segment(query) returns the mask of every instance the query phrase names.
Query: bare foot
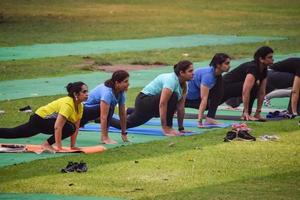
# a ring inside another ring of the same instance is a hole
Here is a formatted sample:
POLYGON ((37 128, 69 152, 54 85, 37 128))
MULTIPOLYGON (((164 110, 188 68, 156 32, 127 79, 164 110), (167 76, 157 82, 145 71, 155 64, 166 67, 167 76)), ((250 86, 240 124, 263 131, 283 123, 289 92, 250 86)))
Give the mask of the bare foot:
POLYGON ((56 150, 51 146, 53 145, 51 145, 46 141, 40 146, 42 146, 42 150, 45 151, 52 153, 56 153, 56 150))
POLYGON ((117 141, 111 139, 107 137, 108 138, 102 138, 101 140, 103 144, 117 144, 117 141))

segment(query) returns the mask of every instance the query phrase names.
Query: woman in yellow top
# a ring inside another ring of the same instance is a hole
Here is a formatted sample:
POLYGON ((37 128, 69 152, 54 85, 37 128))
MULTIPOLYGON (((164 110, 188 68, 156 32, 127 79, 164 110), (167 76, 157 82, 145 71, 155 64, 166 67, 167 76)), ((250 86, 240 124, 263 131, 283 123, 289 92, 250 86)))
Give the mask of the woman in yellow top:
POLYGON ((68 95, 69 96, 60 98, 46 105, 41 107, 32 115, 27 123, 21 125, 14 128, 0 128, 0 138, 24 138, 33 136, 42 133, 46 134, 51 135, 42 145, 44 149, 52 152, 56 151, 60 151, 62 149, 62 145, 61 141, 67 137, 71 136, 71 148, 75 148, 76 139, 78 132, 80 121, 83 111, 83 106, 82 102, 87 100, 88 96, 88 92, 87 85, 82 82, 76 82, 70 83, 66 86, 68 95), (56 150, 51 146, 55 143, 56 145, 56 150))

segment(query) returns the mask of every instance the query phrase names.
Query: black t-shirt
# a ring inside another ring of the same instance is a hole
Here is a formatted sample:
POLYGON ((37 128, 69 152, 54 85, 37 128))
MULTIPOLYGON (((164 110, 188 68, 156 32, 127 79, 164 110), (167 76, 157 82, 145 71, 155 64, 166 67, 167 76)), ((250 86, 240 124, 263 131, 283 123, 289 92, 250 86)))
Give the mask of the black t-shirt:
POLYGON ((250 61, 252 62, 247 62, 240 65, 236 68, 229 72, 223 76, 223 81, 227 83, 231 83, 244 82, 245 79, 248 74, 252 74, 255 78, 256 83, 259 79, 260 82, 267 77, 267 68, 266 68, 261 72, 260 73, 259 66, 255 61, 250 61))
POLYGON ((292 73, 298 76, 300 76, 300 58, 290 58, 283 60, 274 64, 269 68, 272 69, 275 71, 283 72, 292 73))

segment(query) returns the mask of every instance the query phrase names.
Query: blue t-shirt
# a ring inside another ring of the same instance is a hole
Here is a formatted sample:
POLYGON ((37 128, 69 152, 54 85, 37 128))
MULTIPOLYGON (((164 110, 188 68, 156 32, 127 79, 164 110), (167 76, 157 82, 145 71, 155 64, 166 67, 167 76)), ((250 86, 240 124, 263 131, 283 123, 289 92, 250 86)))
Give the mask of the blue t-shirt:
POLYGON ((199 68, 195 70, 193 80, 189 81, 188 82, 188 86, 187 99, 192 100, 200 99, 201 97, 200 91, 201 85, 208 87, 210 89, 215 85, 216 81, 215 73, 215 69, 214 68, 209 66, 210 67, 199 68))
POLYGON ((145 86, 141 92, 147 95, 154 95, 152 96, 159 94, 164 88, 168 88, 169 89, 173 92, 176 92, 178 96, 178 100, 180 100, 182 97, 182 89, 180 85, 179 80, 176 74, 174 72, 172 73, 168 73, 162 74, 158 76, 152 81, 147 85, 145 86))
POLYGON ((101 101, 104 101, 111 106, 116 106, 117 104, 122 105, 126 104, 125 103, 125 94, 126 93, 122 92, 116 98, 113 92, 112 88, 108 87, 103 84, 101 84, 97 86, 97 87, 90 91, 87 101, 83 104, 88 107, 89 106, 100 104, 101 101))

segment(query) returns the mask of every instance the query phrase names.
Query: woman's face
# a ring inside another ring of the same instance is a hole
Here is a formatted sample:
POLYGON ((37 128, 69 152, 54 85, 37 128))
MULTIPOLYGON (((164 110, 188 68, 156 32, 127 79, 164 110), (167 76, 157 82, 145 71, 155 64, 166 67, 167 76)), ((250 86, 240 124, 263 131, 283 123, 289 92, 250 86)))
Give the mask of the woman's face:
POLYGON ((181 71, 180 74, 181 77, 186 81, 192 80, 194 75, 194 70, 193 65, 190 65, 185 71, 181 71))
POLYGON ((116 85, 116 89, 117 87, 119 91, 127 91, 129 86, 129 77, 125 78, 123 81, 119 82, 117 80, 116 85))
POLYGON ((222 71, 220 72, 228 72, 230 68, 230 58, 227 58, 222 64, 218 64, 217 67, 218 68, 222 71))
POLYGON ((77 95, 77 98, 79 102, 83 102, 87 100, 88 98, 88 87, 86 85, 82 85, 81 90, 77 95))

